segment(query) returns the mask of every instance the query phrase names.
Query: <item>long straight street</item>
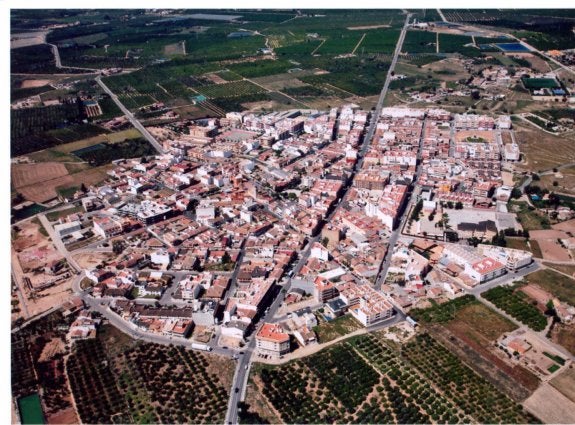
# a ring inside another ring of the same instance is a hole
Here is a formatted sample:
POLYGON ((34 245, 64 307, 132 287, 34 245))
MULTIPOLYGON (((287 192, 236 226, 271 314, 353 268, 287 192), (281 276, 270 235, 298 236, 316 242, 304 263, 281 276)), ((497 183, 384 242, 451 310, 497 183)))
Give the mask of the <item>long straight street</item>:
POLYGON ((100 76, 99 76, 94 79, 111 98, 125 115, 132 124, 146 139, 158 152, 162 154, 164 153, 164 149, 141 123, 135 117, 132 112, 125 107, 120 101, 116 95, 108 88, 102 80, 100 76))
MULTIPOLYGON (((385 82, 379 97, 374 113, 372 114, 368 130, 365 135, 359 159, 356 164, 350 177, 350 182, 354 178, 356 171, 361 169, 364 157, 372 141, 378 119, 380 115, 389 86, 393 72, 403 45, 411 14, 408 14, 398 40, 392 61, 388 70, 385 82)), ((250 341, 244 355, 240 357, 234 376, 232 384, 226 417, 226 424, 237 424, 238 414, 237 404, 243 391, 247 382, 250 361, 255 345, 255 334, 258 330, 254 330, 250 341)), ((317 235, 310 240, 306 248, 300 256, 299 260, 293 271, 293 275, 297 275, 306 262, 311 252, 311 248, 315 242, 319 241, 321 234, 321 227, 317 235)), ((274 316, 283 300, 283 294, 280 292, 261 321, 270 321, 274 316)), ((339 203, 325 219, 324 223, 329 222, 341 206, 343 205, 350 186, 346 186, 342 195, 339 203)), ((291 280, 284 286, 285 292, 289 291, 291 284, 291 280)))

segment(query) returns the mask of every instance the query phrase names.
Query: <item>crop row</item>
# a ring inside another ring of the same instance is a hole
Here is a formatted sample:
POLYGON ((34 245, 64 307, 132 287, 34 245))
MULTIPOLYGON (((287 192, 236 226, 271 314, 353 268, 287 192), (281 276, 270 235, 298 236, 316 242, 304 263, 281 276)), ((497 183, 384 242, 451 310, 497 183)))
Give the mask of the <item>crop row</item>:
POLYGON ((481 423, 532 423, 536 419, 523 410, 521 406, 502 393, 490 383, 462 363, 460 359, 449 351, 427 334, 417 336, 404 346, 402 353, 405 358, 420 371, 447 397, 456 405, 475 420, 481 423))
POLYGON ((483 297, 522 323, 537 331, 545 329, 547 322, 546 317, 538 310, 536 306, 528 302, 525 294, 516 291, 511 287, 500 287, 493 288, 481 295, 483 297))
POLYGON ((197 91, 211 98, 219 98, 236 97, 266 92, 265 89, 248 81, 242 80, 223 84, 217 84, 209 86, 204 86, 197 88, 197 91))

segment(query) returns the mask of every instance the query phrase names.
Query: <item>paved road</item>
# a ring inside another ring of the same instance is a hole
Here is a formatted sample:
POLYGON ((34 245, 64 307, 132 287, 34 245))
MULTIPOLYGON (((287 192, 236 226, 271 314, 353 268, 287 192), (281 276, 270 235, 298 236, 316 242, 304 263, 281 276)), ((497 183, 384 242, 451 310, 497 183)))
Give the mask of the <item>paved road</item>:
MULTIPOLYGON (((249 371, 249 366, 255 345, 255 339, 256 329, 253 333, 244 355, 241 356, 235 371, 226 419, 226 424, 236 424, 238 417, 237 404, 245 388, 249 371), (238 391, 236 394, 236 387, 238 391)), ((396 64, 405 36, 411 14, 408 14, 406 18, 405 23, 400 35, 391 64, 374 113, 371 118, 369 126, 362 145, 360 157, 355 166, 350 177, 351 182, 356 172, 361 169, 364 157, 372 141, 376 126, 391 79, 391 74, 396 64)), ((301 254, 299 260, 293 270, 293 275, 297 275, 307 261, 312 247, 315 242, 319 241, 321 234, 321 227, 317 235, 309 240, 307 247, 301 254)), ((280 293, 275 299, 262 319, 261 322, 271 321, 283 301, 283 293, 280 293)), ((340 202, 326 218, 323 223, 329 222, 344 202, 343 202, 348 193, 350 186, 346 185, 340 202)), ((284 288, 286 294, 291 286, 291 278, 284 288)))
POLYGON ((120 101, 117 96, 108 88, 102 80, 100 76, 99 76, 94 79, 111 98, 126 116, 132 124, 146 139, 159 153, 163 154, 164 152, 163 148, 156 140, 135 117, 120 101))
POLYGON ((448 22, 448 21, 445 17, 440 9, 436 9, 438 13, 443 21, 444 22, 448 22))
POLYGON ((71 268, 73 268, 78 273, 82 271, 82 268, 79 266, 65 246, 62 242, 60 238, 55 232, 51 224, 48 220, 44 214, 39 214, 38 217, 42 225, 46 230, 52 242, 58 250, 66 259, 71 268))

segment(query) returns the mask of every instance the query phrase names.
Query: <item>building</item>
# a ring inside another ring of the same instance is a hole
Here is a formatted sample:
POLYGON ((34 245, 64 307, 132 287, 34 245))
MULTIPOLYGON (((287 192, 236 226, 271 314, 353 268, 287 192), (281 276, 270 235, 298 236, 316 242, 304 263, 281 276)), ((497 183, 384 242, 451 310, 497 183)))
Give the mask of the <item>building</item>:
POLYGON ((69 223, 58 224, 54 226, 54 230, 59 237, 61 238, 65 236, 69 235, 80 230, 81 230, 81 223, 78 221, 74 221, 69 223))
POLYGON ((393 313, 393 306, 384 296, 384 295, 371 287, 367 285, 363 285, 349 284, 340 294, 340 298, 346 303, 351 314, 366 327, 383 320, 391 317, 393 313))
POLYGON ((333 298, 337 297, 338 291, 334 284, 326 278, 319 276, 318 275, 314 281, 314 297, 319 303, 324 303, 333 298))
POLYGON ((277 324, 265 323, 257 334, 256 337, 256 346, 259 352, 264 355, 269 355, 278 358, 290 352, 290 339, 289 334, 285 332, 281 326, 277 324))
POLYGON ((517 144, 513 143, 514 144, 506 144, 504 147, 504 157, 506 161, 519 161, 520 159, 520 152, 519 147, 517 144))
POLYGON ((513 271, 526 266, 532 263, 532 258, 533 256, 531 252, 515 249, 482 244, 481 243, 478 247, 479 252, 483 255, 504 264, 506 268, 513 271))

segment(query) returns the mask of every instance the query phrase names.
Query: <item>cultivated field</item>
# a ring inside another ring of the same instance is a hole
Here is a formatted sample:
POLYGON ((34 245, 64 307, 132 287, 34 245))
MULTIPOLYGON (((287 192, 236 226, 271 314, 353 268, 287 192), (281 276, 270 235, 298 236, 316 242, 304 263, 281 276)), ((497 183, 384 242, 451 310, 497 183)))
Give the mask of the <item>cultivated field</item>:
POLYGON ((529 283, 537 284, 557 297, 562 301, 574 306, 575 306, 575 280, 549 269, 540 270, 525 276, 523 279, 529 283))
POLYGON ((150 343, 138 344, 112 327, 107 327, 97 340, 78 342, 74 354, 68 359, 67 368, 75 401, 82 421, 90 423, 153 423, 157 422, 178 423, 188 422, 201 423, 219 423, 223 421, 227 405, 227 398, 233 372, 233 361, 216 356, 183 349, 150 343))
POLYGON ((13 165, 11 169, 14 188, 23 195, 26 199, 40 203, 48 201, 58 196, 58 191, 68 189, 77 190, 83 183, 87 186, 101 182, 107 177, 106 171, 110 168, 110 165, 101 166, 70 174, 68 168, 65 164, 56 162, 46 162, 48 163, 26 164, 13 165))
POLYGON ((550 385, 552 386, 573 402, 575 402, 575 369, 569 368, 571 369, 566 369, 556 377, 550 381, 550 385))
POLYGON ((284 422, 292 422, 415 423, 445 422, 454 423, 482 422, 486 423, 505 422, 531 422, 534 418, 522 411, 521 407, 473 372, 427 334, 415 337, 401 347, 393 348, 379 333, 350 338, 347 342, 339 343, 314 355, 279 366, 254 366, 248 396, 251 412, 261 417, 273 418, 278 417, 284 422))
POLYGON ((575 423, 575 404, 556 389, 547 383, 545 383, 529 398, 524 403, 524 407, 530 412, 538 417, 545 423, 567 424, 571 423, 575 423))

